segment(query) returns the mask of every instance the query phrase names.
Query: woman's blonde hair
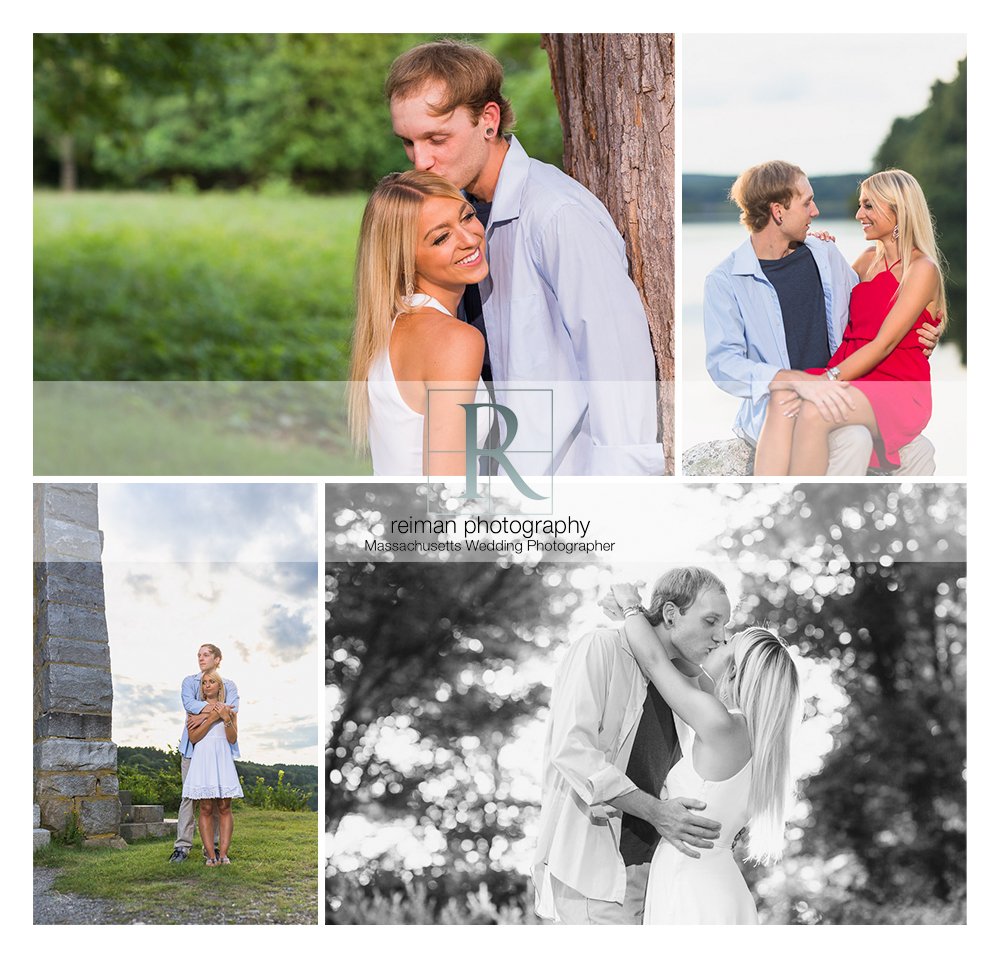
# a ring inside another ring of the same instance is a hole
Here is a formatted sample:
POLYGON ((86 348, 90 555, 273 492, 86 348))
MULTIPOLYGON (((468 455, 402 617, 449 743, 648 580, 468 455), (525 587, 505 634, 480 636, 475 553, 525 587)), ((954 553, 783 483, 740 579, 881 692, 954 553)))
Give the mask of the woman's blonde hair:
POLYGON ((749 807, 749 832, 748 859, 761 863, 773 862, 781 857, 784 843, 784 829, 792 787, 790 760, 790 746, 793 727, 801 719, 802 711, 798 672, 786 644, 776 635, 764 628, 752 627, 733 637, 733 667, 719 691, 720 697, 741 711, 746 719, 752 753, 749 807))
MULTIPOLYGON (((941 254, 936 241, 934 223, 921 187, 912 175, 900 169, 889 169, 873 174, 861 183, 860 190, 866 192, 877 210, 884 215, 890 210, 897 220, 899 257, 902 264, 901 287, 914 260, 914 251, 922 252, 934 265, 938 275, 938 283, 934 298, 935 306, 941 316, 941 329, 947 324, 947 312, 941 254)), ((874 273, 882 261, 889 266, 885 248, 881 241, 875 240, 876 255, 868 273, 874 273)))
POLYGON ((225 703, 226 699, 226 693, 225 684, 220 674, 217 670, 208 670, 202 674, 199 683, 197 697, 200 700, 205 701, 202 686, 203 681, 207 678, 213 678, 218 682, 219 688, 219 702, 225 703))
POLYGON ((466 199, 450 182, 434 173, 415 171, 389 174, 378 183, 367 204, 361 224, 355 273, 356 318, 352 340, 352 350, 348 388, 348 414, 351 437, 359 450, 366 449, 369 410, 367 380, 372 366, 378 357, 388 349, 394 318, 410 309, 406 299, 415 292, 417 234, 419 211, 427 197, 444 197, 464 203, 466 199))

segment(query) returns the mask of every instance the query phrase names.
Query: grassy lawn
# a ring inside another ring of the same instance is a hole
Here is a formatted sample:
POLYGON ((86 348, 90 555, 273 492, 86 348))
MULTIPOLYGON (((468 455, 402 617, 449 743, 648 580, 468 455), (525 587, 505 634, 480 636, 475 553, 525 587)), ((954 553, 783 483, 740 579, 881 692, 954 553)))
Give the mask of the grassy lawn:
POLYGON ((122 850, 49 846, 35 853, 35 864, 58 868, 60 873, 53 886, 55 891, 110 901, 120 923, 171 924, 226 923, 316 924, 317 918, 317 813, 270 811, 244 807, 234 811, 235 824, 230 866, 213 868, 204 866, 197 838, 190 858, 182 864, 168 864, 173 839, 139 841, 122 850))
POLYGON ((272 197, 249 194, 174 195, 170 194, 38 192, 34 202, 34 282, 35 378, 49 380, 336 380, 345 378, 353 314, 351 285, 356 237, 365 198, 361 193, 332 198, 272 197))
POLYGON ((332 402, 303 384, 317 384, 336 394, 347 374, 353 314, 352 278, 356 237, 365 198, 361 193, 331 198, 245 194, 36 193, 34 200, 34 379, 44 383, 145 383, 144 391, 123 398, 78 392, 69 401, 57 392, 35 391, 35 473, 45 475, 333 475, 370 473, 369 465, 355 457, 347 440, 342 397, 332 402), (212 384, 210 393, 185 384, 212 384))
POLYGON ((354 454, 336 421, 343 418, 334 408, 329 410, 330 425, 324 430, 309 422, 306 412, 297 418, 287 416, 272 404, 269 413, 262 407, 249 416, 239 412, 236 402, 228 413, 218 401, 205 409, 176 402, 161 403, 148 394, 105 391, 97 384, 38 384, 34 392, 34 474, 41 475, 232 475, 299 476, 370 475, 371 465, 354 454), (293 424, 282 426, 290 418, 293 424))

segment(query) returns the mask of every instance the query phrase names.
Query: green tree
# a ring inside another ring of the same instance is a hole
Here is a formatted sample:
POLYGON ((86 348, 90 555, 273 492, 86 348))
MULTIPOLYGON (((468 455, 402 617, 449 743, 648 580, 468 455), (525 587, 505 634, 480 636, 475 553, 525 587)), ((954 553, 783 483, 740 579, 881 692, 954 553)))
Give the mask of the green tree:
MULTIPOLYGON (((852 923, 961 920, 965 890, 965 500, 962 486, 862 487, 802 484, 775 502, 761 501, 718 543, 744 570, 745 603, 739 622, 770 621, 803 653, 829 663, 846 699, 834 731, 835 745, 821 769, 804 783, 803 795, 809 810, 787 852, 793 864, 784 896, 771 892, 764 904, 774 920, 852 923), (818 894, 796 879, 796 861, 824 874, 825 888, 818 894)), ((744 510, 754 493, 747 489, 736 497, 744 510)))
MULTIPOLYGON (((327 620, 326 678, 336 695, 327 758, 327 829, 334 833, 344 816, 351 813, 382 821, 396 817, 414 822, 416 833, 438 832, 447 845, 431 868, 415 873, 407 870, 393 852, 364 864, 356 878, 376 895, 401 890, 406 882, 419 882, 436 910, 486 884, 494 902, 522 901, 526 881, 496 862, 507 848, 524 836, 525 811, 534 806, 520 797, 500 754, 523 722, 533 719, 547 701, 547 686, 518 678, 527 662, 547 656, 581 597, 571 584, 572 565, 515 563, 503 558, 496 562, 330 562, 326 568, 327 620)), ((410 488, 379 486, 373 491, 347 485, 328 489, 328 528, 347 540, 364 534, 388 515, 408 515, 410 488)), ((344 876, 331 875, 331 892, 343 893, 344 876)))
POLYGON ((933 85, 928 106, 915 116, 896 119, 875 157, 875 169, 898 167, 910 172, 921 184, 936 223, 941 251, 947 263, 947 291, 950 319, 947 337, 956 341, 961 348, 963 363, 967 361, 967 215, 967 60, 959 61, 957 76, 950 82, 938 81, 933 85))

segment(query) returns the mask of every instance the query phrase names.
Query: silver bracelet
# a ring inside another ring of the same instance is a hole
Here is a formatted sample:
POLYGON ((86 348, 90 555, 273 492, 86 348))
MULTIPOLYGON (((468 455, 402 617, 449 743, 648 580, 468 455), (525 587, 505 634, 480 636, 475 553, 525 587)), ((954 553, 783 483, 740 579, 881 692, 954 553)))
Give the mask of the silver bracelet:
POLYGON ((634 615, 644 614, 644 610, 642 606, 638 604, 627 607, 627 608, 623 610, 623 619, 626 619, 631 616, 634 615))

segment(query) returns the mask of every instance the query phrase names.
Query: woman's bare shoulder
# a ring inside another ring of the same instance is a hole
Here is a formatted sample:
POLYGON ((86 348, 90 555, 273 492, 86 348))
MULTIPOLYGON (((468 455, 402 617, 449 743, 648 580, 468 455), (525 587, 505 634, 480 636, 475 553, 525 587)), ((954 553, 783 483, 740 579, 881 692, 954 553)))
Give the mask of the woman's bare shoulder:
POLYGON ((855 261, 853 265, 854 271, 863 279, 868 272, 875 261, 877 253, 877 249, 873 246, 864 250, 855 261))

